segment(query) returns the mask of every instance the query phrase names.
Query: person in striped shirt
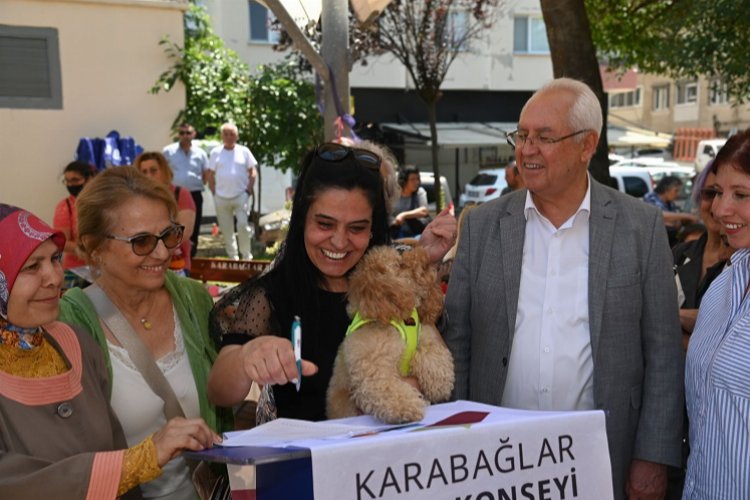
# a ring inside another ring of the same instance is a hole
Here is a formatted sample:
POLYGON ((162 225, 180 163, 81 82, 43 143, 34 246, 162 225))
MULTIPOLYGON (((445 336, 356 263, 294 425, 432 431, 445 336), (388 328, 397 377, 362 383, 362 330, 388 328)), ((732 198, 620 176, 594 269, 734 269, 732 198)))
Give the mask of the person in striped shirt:
POLYGON ((726 233, 730 246, 736 249, 726 270, 716 278, 704 296, 699 309, 696 325, 688 348, 685 379, 687 408, 690 425, 690 452, 683 499, 750 499, 750 468, 747 461, 750 454, 750 300, 747 295, 750 288, 750 128, 730 138, 717 155, 711 170, 716 174, 715 188, 717 193, 712 204, 712 212, 726 233))

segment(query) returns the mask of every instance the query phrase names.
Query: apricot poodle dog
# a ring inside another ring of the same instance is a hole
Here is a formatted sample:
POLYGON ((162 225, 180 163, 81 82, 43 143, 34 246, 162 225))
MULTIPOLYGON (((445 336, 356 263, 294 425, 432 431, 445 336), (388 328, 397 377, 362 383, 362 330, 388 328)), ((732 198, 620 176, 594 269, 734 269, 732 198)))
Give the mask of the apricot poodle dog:
POLYGON ((436 273, 425 250, 418 248, 402 252, 388 246, 371 248, 349 277, 348 312, 353 318, 356 312, 368 322, 346 336, 338 351, 327 396, 327 412, 329 418, 340 418, 365 413, 387 423, 400 423, 422 420, 427 404, 448 400, 451 394, 454 382, 454 369, 451 355, 435 326, 442 309, 442 295, 436 279, 436 273), (409 324, 415 307, 421 324, 416 350, 408 368, 408 376, 404 377, 400 372, 406 345, 401 333, 391 322, 409 324), (415 379, 419 389, 413 385, 415 379))

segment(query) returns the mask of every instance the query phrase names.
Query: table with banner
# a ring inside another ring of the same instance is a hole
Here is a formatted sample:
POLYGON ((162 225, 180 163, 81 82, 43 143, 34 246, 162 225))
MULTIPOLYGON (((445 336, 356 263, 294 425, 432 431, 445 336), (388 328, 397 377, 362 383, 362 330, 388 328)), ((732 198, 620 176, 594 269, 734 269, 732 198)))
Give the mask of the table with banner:
POLYGON ((367 416, 323 422, 280 419, 247 431, 227 433, 223 447, 189 455, 194 458, 227 463, 233 500, 306 499, 368 500, 373 499, 527 499, 531 500, 576 499, 606 500, 613 498, 610 466, 603 411, 545 412, 516 410, 463 401, 430 406, 421 422, 398 426, 387 426, 367 416))

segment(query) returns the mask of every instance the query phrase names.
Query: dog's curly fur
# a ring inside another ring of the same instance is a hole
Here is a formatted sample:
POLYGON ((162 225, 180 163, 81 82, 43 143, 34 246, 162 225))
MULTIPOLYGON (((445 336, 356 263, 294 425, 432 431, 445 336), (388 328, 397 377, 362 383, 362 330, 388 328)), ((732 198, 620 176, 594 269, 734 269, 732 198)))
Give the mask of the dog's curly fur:
POLYGON ((401 254, 393 248, 385 246, 371 249, 364 257, 350 276, 348 298, 351 317, 358 310, 361 316, 372 320, 345 338, 338 351, 327 395, 327 414, 330 419, 357 415, 359 410, 387 423, 398 423, 422 420, 427 402, 435 403, 449 399, 454 383, 454 369, 451 355, 435 326, 442 309, 442 294, 437 284, 435 271, 425 250, 419 247, 401 254), (417 308, 422 326, 417 349, 411 364, 411 375, 418 381, 421 393, 400 376, 399 369, 405 346, 399 333, 389 322, 394 318, 409 318, 413 307, 417 308))

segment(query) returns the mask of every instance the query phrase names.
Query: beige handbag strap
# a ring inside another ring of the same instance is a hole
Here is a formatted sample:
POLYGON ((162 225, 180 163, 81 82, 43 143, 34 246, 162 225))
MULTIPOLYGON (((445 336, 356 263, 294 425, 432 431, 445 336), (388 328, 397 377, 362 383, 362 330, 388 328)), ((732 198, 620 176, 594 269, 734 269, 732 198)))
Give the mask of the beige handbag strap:
POLYGON ((167 420, 177 417, 185 417, 184 412, 172 388, 146 346, 123 315, 112 302, 103 290, 97 284, 93 284, 84 290, 93 304, 101 321, 105 325, 120 344, 127 352, 132 361, 154 393, 164 401, 164 413, 167 420))

